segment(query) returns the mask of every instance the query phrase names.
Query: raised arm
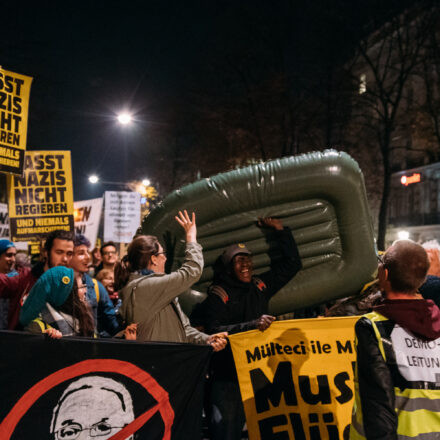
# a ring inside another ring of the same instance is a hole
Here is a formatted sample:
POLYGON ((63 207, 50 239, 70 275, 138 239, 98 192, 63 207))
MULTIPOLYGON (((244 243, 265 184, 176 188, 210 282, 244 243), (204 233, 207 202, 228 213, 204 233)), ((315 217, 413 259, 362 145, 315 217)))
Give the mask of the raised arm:
POLYGON ((289 228, 283 226, 281 220, 272 218, 263 218, 259 220, 260 227, 272 228, 272 237, 276 247, 270 250, 271 266, 270 270, 258 276, 267 286, 266 294, 270 297, 272 296, 292 279, 302 267, 297 245, 289 228))
MULTIPOLYGON (((179 212, 179 215, 176 219, 186 232, 186 241, 185 260, 180 268, 170 274, 154 274, 140 280, 131 293, 129 298, 123 300, 125 301, 132 302, 134 310, 134 320, 139 323, 142 316, 150 316, 159 311, 167 305, 177 296, 189 288, 198 281, 202 273, 203 267, 203 258, 202 249, 196 240, 196 229, 195 214, 189 217, 187 212, 179 212)), ((124 314, 124 304, 121 313, 124 314)))

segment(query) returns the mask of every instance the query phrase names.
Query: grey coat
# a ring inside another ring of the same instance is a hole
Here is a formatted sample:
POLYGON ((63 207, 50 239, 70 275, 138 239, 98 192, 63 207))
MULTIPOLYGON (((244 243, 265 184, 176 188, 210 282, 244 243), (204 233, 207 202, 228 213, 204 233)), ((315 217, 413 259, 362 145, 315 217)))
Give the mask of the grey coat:
POLYGON ((188 319, 181 309, 177 297, 199 280, 203 267, 203 260, 202 247, 197 243, 187 243, 184 262, 180 268, 170 274, 152 274, 144 276, 137 273, 131 274, 128 283, 120 293, 122 300, 122 304, 119 311, 126 324, 137 323, 137 340, 142 341, 186 342, 200 344, 205 344, 209 336, 191 327, 188 319))

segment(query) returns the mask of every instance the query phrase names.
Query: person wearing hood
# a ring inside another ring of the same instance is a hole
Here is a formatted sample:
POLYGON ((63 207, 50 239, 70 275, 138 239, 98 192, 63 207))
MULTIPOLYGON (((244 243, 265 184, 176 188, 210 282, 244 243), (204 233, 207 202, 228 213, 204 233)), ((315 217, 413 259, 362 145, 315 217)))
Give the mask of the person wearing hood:
MULTIPOLYGON (((196 306, 191 317, 193 325, 202 328, 209 333, 224 332, 232 334, 253 329, 266 330, 276 318, 268 314, 269 300, 296 275, 302 266, 296 243, 289 228, 283 226, 281 219, 271 218, 260 218, 259 226, 268 230, 268 239, 270 246, 271 269, 259 275, 254 274, 252 257, 251 253, 244 243, 230 245, 215 262, 213 283, 208 290, 208 297, 200 305, 196 306)), ((215 440, 240 440, 245 420, 245 416, 234 361, 229 344, 223 352, 215 353, 211 362, 212 371, 209 390, 209 404, 208 413, 211 437, 215 440)))
POLYGON ((373 312, 365 315, 358 321, 355 327, 357 342, 357 360, 355 376, 355 401, 349 439, 428 439, 438 439, 440 429, 440 311, 433 301, 422 297, 418 292, 426 277, 429 267, 429 262, 427 254, 423 247, 409 240, 399 240, 388 249, 378 267, 379 285, 385 296, 385 300, 373 308, 373 312))

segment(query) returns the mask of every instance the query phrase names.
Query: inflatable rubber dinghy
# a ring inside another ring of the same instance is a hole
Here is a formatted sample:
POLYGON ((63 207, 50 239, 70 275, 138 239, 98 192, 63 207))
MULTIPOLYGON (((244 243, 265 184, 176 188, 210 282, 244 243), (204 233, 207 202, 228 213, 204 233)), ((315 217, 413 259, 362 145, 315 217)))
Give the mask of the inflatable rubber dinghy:
POLYGON ((288 313, 296 309, 318 304, 357 293, 365 283, 371 281, 377 265, 373 232, 362 173, 357 163, 346 153, 329 150, 279 159, 220 174, 188 185, 173 192, 143 220, 142 229, 143 234, 156 235, 166 247, 171 271, 182 265, 185 246, 183 229, 178 225, 174 218, 178 210, 196 211, 198 231, 198 240, 203 247, 205 266, 201 279, 192 289, 179 297, 184 311, 189 314, 194 305, 204 299, 206 290, 213 278, 213 265, 216 259, 229 244, 244 242, 252 252, 255 273, 264 272, 270 268, 269 247, 265 231, 257 226, 257 218, 262 217, 276 217, 282 219, 283 224, 290 227, 298 245, 303 268, 290 282, 270 300, 270 313, 277 315, 288 313))

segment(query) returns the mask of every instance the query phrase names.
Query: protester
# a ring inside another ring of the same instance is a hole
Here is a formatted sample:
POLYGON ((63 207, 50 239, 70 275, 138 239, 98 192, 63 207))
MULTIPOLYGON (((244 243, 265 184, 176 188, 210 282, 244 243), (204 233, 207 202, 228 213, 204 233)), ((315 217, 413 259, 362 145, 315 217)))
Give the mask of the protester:
POLYGON ((89 240, 83 235, 75 235, 74 242, 74 251, 73 256, 70 262, 70 267, 74 270, 77 277, 77 281, 78 285, 83 285, 87 286, 86 297, 90 305, 98 332, 102 336, 113 336, 120 330, 113 305, 106 290, 102 284, 88 275, 88 270, 90 259, 90 255, 88 251, 90 244, 89 240))
POLYGON ((356 392, 350 436, 351 439, 431 439, 438 438, 440 423, 440 397, 439 368, 435 366, 436 359, 440 358, 440 310, 432 301, 423 299, 417 290, 424 281, 429 268, 429 262, 427 254, 421 246, 409 240, 401 240, 394 243, 385 253, 378 269, 379 283, 386 299, 357 322, 355 327, 357 342, 357 365, 355 375, 355 388, 356 392))
POLYGON ((431 299, 435 302, 437 306, 440 306, 440 246, 437 240, 431 240, 422 244, 426 251, 429 259, 430 265, 426 279, 425 283, 421 286, 419 290, 422 295, 425 299, 431 299))
POLYGON ((45 272, 34 285, 20 312, 20 324, 28 331, 35 333, 46 333, 55 338, 63 336, 84 336, 93 337, 95 333, 95 326, 91 307, 86 298, 87 285, 78 285, 79 278, 75 278, 73 269, 64 267, 55 267, 45 272))
POLYGON ((24 269, 25 268, 31 268, 31 256, 24 252, 19 252, 16 254, 15 263, 15 269, 18 273, 24 269))
POLYGON ((118 292, 115 291, 114 286, 114 271, 107 269, 102 269, 96 277, 96 278, 104 287, 107 291, 110 298, 116 310, 116 307, 120 308, 121 302, 119 297, 118 292))
MULTIPOLYGON (((195 310, 193 324, 201 324, 208 333, 225 331, 229 333, 235 333, 252 329, 266 330, 276 318, 268 314, 268 303, 270 298, 292 279, 302 266, 295 241, 289 229, 284 228, 280 219, 264 218, 259 221, 261 227, 270 228, 272 237, 268 236, 278 249, 270 249, 271 261, 271 270, 257 276, 254 275, 251 253, 243 243, 229 246, 217 260, 214 269, 214 280, 208 291, 208 298, 195 310)), ((210 431, 213 439, 218 440, 240 439, 245 418, 232 352, 229 346, 223 352, 215 354, 211 362, 212 372, 209 395, 210 431)))
POLYGON ((106 269, 114 271, 116 263, 118 262, 118 255, 115 242, 109 241, 103 244, 100 249, 100 252, 102 260, 98 267, 96 268, 95 277, 101 270, 106 269))
POLYGON ((15 261, 17 252, 14 243, 7 239, 0 239, 0 274, 5 274, 11 276, 17 275, 17 273, 14 269, 15 261))
POLYGON ((186 211, 180 212, 176 220, 186 232, 186 253, 184 262, 180 269, 170 274, 165 274, 166 254, 156 237, 143 235, 136 238, 129 244, 127 254, 116 267, 115 276, 115 287, 120 293, 122 300, 120 313, 126 324, 137 323, 137 339, 143 341, 190 342, 200 344, 208 343, 216 350, 222 349, 226 344, 225 334, 209 336, 191 327, 188 319, 181 309, 176 297, 187 289, 200 278, 203 266, 203 258, 201 246, 196 241, 196 225, 194 212, 190 220, 186 211), (143 269, 149 269, 149 275, 140 275, 143 269))
POLYGON ((74 245, 73 242, 73 233, 62 230, 55 230, 48 234, 43 251, 43 259, 32 267, 32 269, 25 268, 17 275, 13 277, 9 277, 4 274, 0 274, 0 298, 9 298, 8 325, 8 329, 12 330, 16 329, 19 321, 19 315, 21 306, 35 283, 42 274, 50 268, 58 266, 67 266, 72 258, 74 245))
MULTIPOLYGON (((0 274, 4 274, 9 277, 18 275, 18 273, 14 267, 16 260, 16 249, 13 242, 12 242, 7 239, 0 239, 0 274)), ((8 325, 9 298, 0 297, 0 329, 6 329, 8 325)))
POLYGON ((89 275, 93 277, 98 273, 97 269, 101 263, 102 261, 100 250, 97 246, 91 252, 91 256, 92 258, 91 262, 89 266, 89 275))

